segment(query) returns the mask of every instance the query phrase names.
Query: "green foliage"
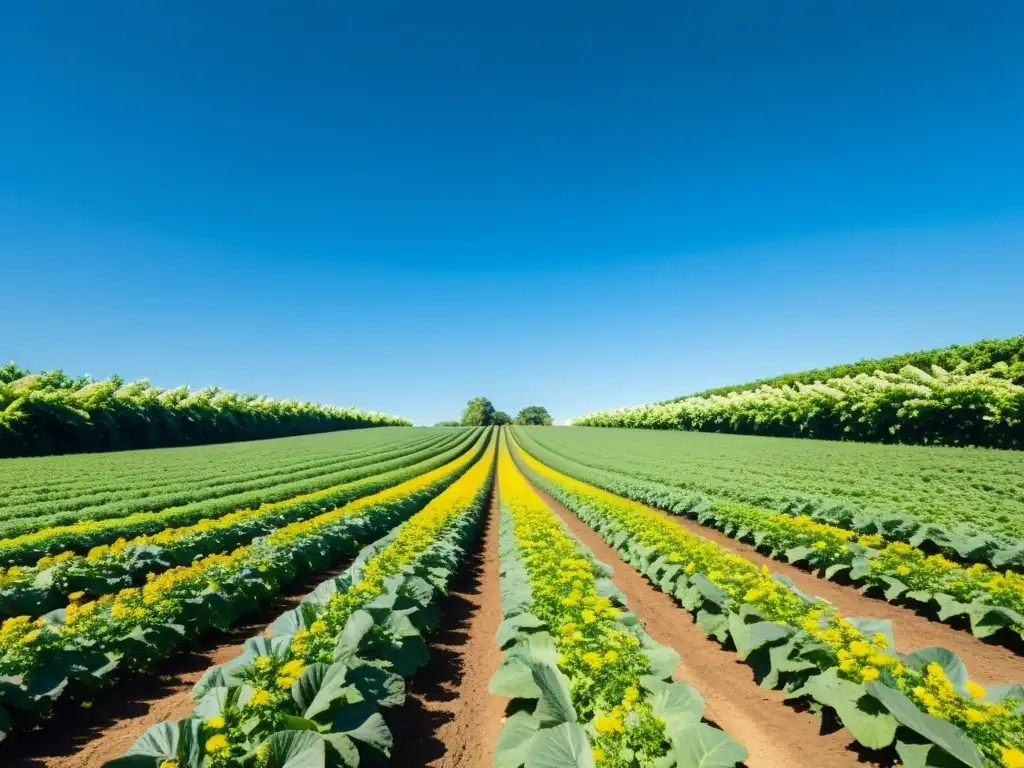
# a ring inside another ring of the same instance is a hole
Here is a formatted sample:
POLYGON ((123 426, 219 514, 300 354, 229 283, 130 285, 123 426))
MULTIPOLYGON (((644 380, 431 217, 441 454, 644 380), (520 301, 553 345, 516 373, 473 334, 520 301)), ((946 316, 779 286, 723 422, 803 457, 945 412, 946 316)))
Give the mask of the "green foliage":
POLYGON ((1019 491, 1024 465, 1024 455, 1019 452, 894 446, 662 431, 552 427, 514 429, 526 449, 552 467, 560 457, 600 470, 613 471, 706 497, 714 502, 729 501, 798 514, 847 527, 876 520, 897 539, 908 540, 921 534, 921 523, 941 525, 964 535, 986 533, 1024 539, 1024 497, 1019 491), (901 526, 885 521, 889 518, 903 518, 901 526), (916 518, 918 531, 910 526, 916 518))
MULTIPOLYGON (((1018 384, 1024 384, 1024 334, 1003 340, 984 340, 968 345, 954 345, 943 348, 899 355, 878 359, 867 359, 857 362, 762 379, 740 385, 718 387, 694 393, 692 397, 705 397, 757 389, 763 386, 777 387, 785 385, 806 384, 865 373, 870 375, 876 371, 897 372, 906 366, 927 369, 934 365, 948 370, 955 368, 962 362, 967 363, 966 372, 971 373, 989 369, 1002 362, 1007 364, 1007 369, 1001 375, 1018 384)), ((686 398, 678 397, 664 402, 675 402, 686 398)))
POLYGON ((128 384, 116 376, 101 382, 87 377, 72 378, 59 370, 30 375, 12 363, 0 368, 0 456, 27 456, 219 443, 331 431, 372 426, 409 425, 406 419, 368 412, 295 400, 277 400, 264 396, 237 394, 214 387, 193 391, 184 386, 169 391, 154 387, 144 380, 128 384))
POLYGON ((949 371, 934 365, 929 372, 908 365, 896 373, 882 372, 830 379, 823 383, 785 385, 704 397, 691 397, 673 402, 595 413, 572 422, 584 426, 617 426, 857 441, 1024 449, 1024 388, 1007 379, 1009 367, 1001 361, 993 368, 968 374, 966 362, 949 371))
POLYGON ((528 406, 521 409, 517 415, 515 420, 515 424, 524 425, 551 426, 553 422, 552 418, 544 406, 528 406))
POLYGON ((462 426, 462 422, 457 420, 447 420, 441 421, 435 424, 436 427, 458 427, 462 426))
POLYGON ((484 397, 477 397, 469 400, 462 414, 461 424, 465 426, 488 426, 493 424, 495 410, 493 405, 490 400, 484 397))
POLYGON ((492 418, 492 425, 498 426, 507 425, 512 423, 512 419, 510 415, 503 411, 495 411, 495 412, 492 418))

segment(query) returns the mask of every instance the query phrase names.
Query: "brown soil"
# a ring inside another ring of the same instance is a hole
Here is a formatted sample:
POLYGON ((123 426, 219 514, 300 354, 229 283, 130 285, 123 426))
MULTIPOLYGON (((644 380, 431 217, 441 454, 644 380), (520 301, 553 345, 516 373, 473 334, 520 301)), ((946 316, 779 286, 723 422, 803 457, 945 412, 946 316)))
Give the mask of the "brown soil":
POLYGON ((643 620, 647 633, 658 642, 675 649, 683 659, 672 674, 674 678, 691 684, 706 700, 705 718, 729 734, 747 748, 749 757, 745 764, 753 768, 803 768, 808 765, 820 765, 832 768, 862 765, 865 759, 842 731, 825 733, 822 719, 808 712, 797 711, 784 702, 784 692, 760 688, 754 680, 751 669, 740 661, 734 652, 723 649, 718 642, 708 638, 692 619, 670 596, 655 589, 594 531, 542 490, 535 489, 554 511, 598 558, 614 568, 613 582, 626 594, 629 608, 643 620))
POLYGON ((291 584, 274 601, 227 632, 211 635, 201 640, 200 647, 168 659, 155 674, 126 680, 104 692, 94 706, 87 710, 57 712, 60 728, 53 722, 41 730, 27 734, 16 742, 4 746, 2 765, 8 768, 98 768, 106 761, 122 756, 141 735, 152 726, 162 721, 183 719, 191 714, 193 707, 192 688, 209 667, 228 661, 241 653, 245 640, 268 629, 270 623, 282 613, 298 605, 304 596, 321 582, 344 571, 348 562, 341 566, 317 573, 305 580, 291 584))
POLYGON ((442 621, 440 629, 430 637, 430 661, 411 681, 405 706, 388 718, 395 735, 394 764, 408 767, 455 768, 488 768, 501 728, 506 700, 488 693, 488 681, 502 659, 495 636, 502 618, 499 580, 498 531, 498 494, 496 486, 482 537, 483 547, 469 558, 447 597, 441 604, 442 621))
POLYGON ((854 587, 841 585, 816 576, 793 565, 773 559, 760 553, 751 545, 738 542, 722 533, 688 519, 665 515, 686 530, 711 541, 759 566, 766 566, 775 573, 787 575, 804 592, 829 601, 847 616, 886 619, 892 622, 898 651, 908 652, 928 647, 943 647, 954 652, 962 659, 973 679, 983 683, 1024 682, 1024 658, 1005 646, 986 644, 967 632, 932 620, 909 609, 861 593, 854 587))

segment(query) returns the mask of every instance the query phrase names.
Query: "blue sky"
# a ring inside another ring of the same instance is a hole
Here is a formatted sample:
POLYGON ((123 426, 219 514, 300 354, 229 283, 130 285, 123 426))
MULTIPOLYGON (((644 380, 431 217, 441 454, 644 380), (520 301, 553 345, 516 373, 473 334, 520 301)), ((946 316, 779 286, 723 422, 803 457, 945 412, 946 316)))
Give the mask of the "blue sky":
POLYGON ((11 4, 0 29, 0 260, 4 282, 0 355, 30 367, 149 378, 159 385, 208 385, 357 405, 430 422, 456 415, 467 398, 484 393, 505 410, 544 403, 557 419, 806 367, 1024 332, 1024 67, 1024 6, 1014 2, 677 2, 447 3, 47 2, 11 4))

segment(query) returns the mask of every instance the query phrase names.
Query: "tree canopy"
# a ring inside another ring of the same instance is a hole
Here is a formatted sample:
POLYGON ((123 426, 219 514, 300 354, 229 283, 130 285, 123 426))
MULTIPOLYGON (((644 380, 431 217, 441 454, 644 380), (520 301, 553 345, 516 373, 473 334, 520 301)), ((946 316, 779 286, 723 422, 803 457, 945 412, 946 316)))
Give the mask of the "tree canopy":
POLYGON ((510 415, 503 411, 495 411, 492 418, 492 424, 500 426, 500 425, 512 424, 512 419, 510 415))
POLYGON ((487 426, 493 424, 495 410, 493 405, 489 399, 485 397, 477 397, 469 400, 462 414, 461 424, 467 426, 487 426))
POLYGON ((526 425, 539 425, 548 426, 552 425, 553 420, 546 408, 542 406, 527 406, 520 410, 515 420, 515 424, 526 425))

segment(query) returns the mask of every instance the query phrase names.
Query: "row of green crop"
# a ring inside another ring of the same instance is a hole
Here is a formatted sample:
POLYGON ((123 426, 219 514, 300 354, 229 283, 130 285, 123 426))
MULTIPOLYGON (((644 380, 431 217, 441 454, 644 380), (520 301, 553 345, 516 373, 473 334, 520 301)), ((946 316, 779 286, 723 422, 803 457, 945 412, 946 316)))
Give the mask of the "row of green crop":
POLYGON ((58 371, 31 375, 13 365, 6 367, 0 386, 0 456, 26 456, 218 443, 374 426, 409 425, 407 420, 387 415, 296 400, 277 400, 265 396, 237 394, 214 387, 200 390, 156 388, 145 380, 127 384, 117 376, 104 381, 73 379, 58 371))
POLYGON ((27 616, 6 620, 0 628, 0 733, 6 734, 49 716, 56 703, 90 698, 96 689, 107 686, 126 673, 147 668, 210 628, 227 628, 237 617, 258 607, 293 579, 323 569, 417 511, 461 476, 478 457, 484 446, 430 473, 310 519, 285 526, 226 555, 212 555, 161 573, 139 588, 131 588, 84 603, 74 597, 68 607, 35 620, 27 616))
POLYGON ((446 592, 479 528, 493 476, 493 449, 473 469, 400 527, 363 549, 345 573, 320 585, 295 609, 284 614, 271 625, 269 636, 252 637, 239 657, 209 669, 193 690, 195 704, 192 715, 182 721, 158 723, 139 739, 125 756, 105 763, 106 768, 239 768, 256 764, 262 768, 356 766, 387 758, 394 740, 381 712, 401 705, 405 698, 405 679, 430 658, 424 636, 438 624, 437 598, 446 592))
POLYGON ((785 577, 774 576, 707 540, 689 533, 659 512, 568 477, 521 455, 529 475, 594 529, 657 588, 675 597, 708 635, 735 647, 763 685, 785 689, 792 700, 805 699, 833 711, 858 743, 869 749, 892 749, 906 768, 929 766, 1019 766, 1024 759, 1024 687, 1016 683, 986 689, 971 680, 957 655, 940 647, 897 655, 889 621, 846 618, 829 604, 800 593, 785 577))
POLYGON ((999 640, 1018 648, 1024 633, 1024 575, 1011 571, 997 572, 981 564, 965 567, 938 554, 930 555, 906 541, 887 542, 879 533, 861 534, 800 515, 794 515, 718 500, 711 503, 707 498, 626 475, 582 467, 562 459, 547 463, 541 451, 534 455, 540 462, 619 496, 679 515, 683 515, 754 546, 771 557, 810 568, 820 577, 866 587, 869 594, 916 609, 934 619, 960 625, 958 619, 967 619, 975 637, 999 640))
MULTIPOLYGON (((992 568, 1024 571, 1024 539, 987 532, 964 522, 955 528, 923 521, 911 513, 877 510, 845 499, 841 500, 785 489, 780 465, 776 476, 759 484, 760 477, 742 464, 742 454, 727 461, 719 454, 709 452, 710 461, 717 461, 721 470, 719 476, 709 478, 706 464, 677 460, 661 465, 659 457, 649 455, 649 450, 630 457, 625 450, 599 460, 563 445, 565 436, 540 435, 533 431, 517 429, 513 432, 521 444, 544 462, 562 468, 573 476, 585 471, 599 478, 609 473, 621 482, 628 478, 630 483, 639 482, 644 501, 661 498, 657 505, 665 510, 693 506, 699 511, 706 506, 737 501, 744 505, 771 509, 791 515, 809 517, 818 522, 865 535, 879 534, 887 541, 906 542, 928 553, 940 552, 960 562, 981 563, 992 568)), ((996 489, 997 475, 982 475, 974 482, 993 484, 993 490, 999 490, 998 501, 1009 505, 1015 489, 1010 487, 996 489)), ((828 481, 820 477, 827 467, 837 466, 823 458, 823 467, 803 466, 807 473, 824 485, 828 481)), ((862 487, 852 486, 844 489, 862 499, 862 487)), ((1006 483, 1013 484, 1017 475, 1007 472, 1006 483)), ((587 480, 605 488, 604 481, 587 480)), ((954 472, 951 477, 957 478, 966 473, 954 472)), ((890 482, 904 482, 891 475, 890 482)), ((866 474, 871 468, 864 464, 863 470, 866 474)), ((845 482, 837 477, 832 482, 845 482)))
POLYGON ((650 639, 636 616, 623 608, 626 600, 608 578, 612 570, 599 562, 564 526, 533 491, 504 449, 499 460, 499 481, 502 504, 499 541, 503 621, 496 635, 505 655, 491 681, 490 690, 512 701, 493 759, 494 768, 593 768, 634 768, 648 766, 733 766, 747 758, 746 750, 722 731, 702 722, 704 700, 689 684, 670 680, 680 655, 650 639))
MULTIPOLYGON (((437 454, 438 445, 383 462, 368 464, 321 478, 285 484, 266 490, 233 495, 154 512, 135 513, 121 518, 85 522, 47 528, 0 541, 0 562, 19 565, 33 564, 44 556, 66 551, 87 552, 91 547, 114 543, 118 538, 132 538, 145 534, 155 534, 167 528, 194 524, 204 519, 212 519, 242 508, 251 508, 367 478, 372 482, 374 477, 430 459, 437 454)), ((459 434, 459 442, 446 450, 445 455, 457 455, 479 438, 479 431, 459 434)))
POLYGON ((339 456, 329 463, 295 471, 267 468, 246 477, 229 477, 213 484, 177 482, 160 491, 143 487, 137 489, 127 488, 108 494, 84 495, 76 499, 26 503, 0 511, 0 535, 10 536, 26 530, 37 530, 43 525, 60 525, 87 519, 96 520, 124 517, 139 511, 153 511, 246 493, 261 491, 306 480, 317 482, 319 478, 328 478, 357 467, 381 462, 419 450, 429 450, 434 446, 455 440, 438 437, 424 442, 406 443, 387 449, 373 449, 339 456))
POLYGON ((572 420, 574 424, 585 426, 669 429, 872 442, 991 447, 1011 449, 1024 449, 1024 387, 1007 380, 1003 369, 970 373, 934 367, 930 373, 908 365, 896 373, 881 372, 831 379, 821 383, 786 385, 705 397, 689 397, 677 401, 595 413, 572 420))
MULTIPOLYGON (((120 540, 112 545, 95 547, 85 556, 69 552, 43 558, 31 567, 0 568, 0 616, 39 615, 66 603, 68 595, 77 592, 96 597, 144 582, 148 576, 172 567, 185 565, 200 557, 229 551, 259 536, 268 534, 285 525, 321 514, 355 499, 398 484, 441 467, 459 456, 454 449, 403 468, 251 509, 242 509, 214 519, 204 519, 193 525, 166 529, 156 534, 120 540)), ((481 434, 478 443, 487 439, 481 434)))
POLYGON ((4 506, 40 500, 74 499, 79 496, 178 483, 215 483, 219 477, 239 477, 249 473, 262 473, 314 465, 318 462, 329 463, 341 456, 377 450, 386 451, 401 445, 439 436, 441 430, 407 427, 349 430, 315 435, 204 446, 12 459, 0 463, 0 484, 10 492, 0 503, 4 506))
MULTIPOLYGON (((964 363, 967 373, 991 369, 999 363, 1005 363, 1007 367, 1002 375, 1015 383, 1024 385, 1024 334, 1007 339, 999 340, 983 340, 969 345, 952 345, 948 347, 898 355, 877 359, 865 359, 855 363, 839 365, 757 380, 745 384, 721 387, 701 391, 691 395, 706 397, 756 389, 766 385, 776 387, 787 385, 806 384, 865 373, 870 374, 876 371, 896 372, 907 366, 928 369, 935 365, 950 370, 964 363)), ((685 399, 681 397, 666 402, 685 399)))
MULTIPOLYGON (((263 452, 230 459, 212 454, 201 461, 192 459, 178 466, 162 462, 146 465, 136 465, 134 472, 115 475, 101 473, 69 485, 61 467, 50 466, 48 485, 44 475, 35 477, 33 482, 16 492, 12 491, 0 501, 0 518, 49 514, 128 501, 135 502, 136 508, 125 507, 125 511, 137 511, 154 506, 150 501, 166 494, 192 493, 195 501, 204 492, 211 496, 225 493, 223 487, 241 483, 254 488, 269 478, 295 479, 329 472, 336 465, 375 453, 384 453, 404 448, 423 447, 444 437, 438 431, 418 434, 409 428, 336 433, 344 438, 353 435, 375 435, 381 439, 353 441, 336 439, 330 450, 319 451, 311 456, 296 456, 287 451, 287 441, 264 441, 262 445, 279 445, 278 452, 263 452), (55 483, 54 470, 59 473, 55 483)), ((189 455, 195 449, 179 449, 179 453, 189 455)), ((64 459, 65 465, 76 462, 64 459)), ((132 454, 113 454, 118 457, 132 454)))

